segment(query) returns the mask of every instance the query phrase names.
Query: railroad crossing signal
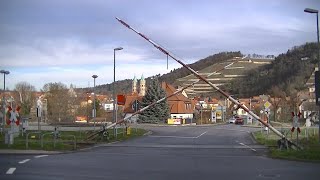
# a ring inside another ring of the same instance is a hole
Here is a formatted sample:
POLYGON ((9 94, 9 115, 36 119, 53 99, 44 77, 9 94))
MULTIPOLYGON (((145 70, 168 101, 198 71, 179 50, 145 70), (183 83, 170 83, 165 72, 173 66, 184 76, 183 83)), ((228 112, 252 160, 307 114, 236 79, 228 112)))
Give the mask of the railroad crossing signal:
POLYGON ((300 123, 298 122, 301 115, 301 112, 299 112, 299 113, 295 115, 294 111, 293 113, 292 111, 293 121, 293 127, 291 128, 291 132, 295 132, 294 131, 296 127, 299 134, 301 131, 299 127, 300 125, 300 123))
POLYGON ((7 125, 10 125, 11 123, 15 124, 14 123, 18 126, 20 125, 20 117, 19 112, 20 108, 19 105, 16 109, 12 109, 11 105, 10 107, 9 105, 7 112, 7 125))

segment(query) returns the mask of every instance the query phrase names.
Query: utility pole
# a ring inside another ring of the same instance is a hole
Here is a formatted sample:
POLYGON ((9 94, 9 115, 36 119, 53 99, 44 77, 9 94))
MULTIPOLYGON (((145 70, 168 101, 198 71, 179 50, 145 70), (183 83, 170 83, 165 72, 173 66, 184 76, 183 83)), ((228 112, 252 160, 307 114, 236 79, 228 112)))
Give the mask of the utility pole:
MULTIPOLYGON (((114 61, 113 66, 114 64, 114 68, 113 77, 114 75, 113 82, 113 120, 112 118, 114 124, 115 123, 117 122, 116 101, 115 85, 115 77, 116 71, 115 67, 116 57, 116 51, 119 51, 123 49, 122 47, 117 47, 119 48, 114 48, 114 61)), ((116 138, 117 136, 117 132, 116 132, 117 130, 115 126, 114 130, 114 134, 116 138)))
MULTIPOLYGON (((318 70, 316 73, 316 77, 320 72, 320 51, 319 34, 319 29, 318 14, 318 10, 309 8, 304 9, 304 12, 314 14, 316 14, 316 18, 317 32, 317 44, 318 50, 317 52, 318 70)), ((316 101, 316 105, 318 105, 319 107, 318 113, 319 127, 318 135, 319 139, 319 143, 320 143, 320 102, 319 100, 320 98, 318 97, 320 93, 319 94, 320 88, 318 84, 320 83, 320 82, 315 81, 316 101)), ((317 80, 317 78, 314 79, 317 80)))
POLYGON ((96 116, 96 101, 95 97, 96 99, 95 86, 95 80, 98 76, 97 75, 93 75, 92 78, 94 78, 94 87, 93 91, 94 95, 94 102, 93 103, 94 107, 93 112, 94 126, 94 130, 95 130, 96 116))
POLYGON ((5 86, 6 88, 5 83, 5 76, 9 74, 10 74, 10 72, 5 70, 0 70, 0 73, 3 74, 4 81, 3 96, 3 119, 2 121, 3 125, 2 123, 3 127, 3 132, 5 129, 6 120, 5 122, 6 113, 6 109, 5 94, 5 86))

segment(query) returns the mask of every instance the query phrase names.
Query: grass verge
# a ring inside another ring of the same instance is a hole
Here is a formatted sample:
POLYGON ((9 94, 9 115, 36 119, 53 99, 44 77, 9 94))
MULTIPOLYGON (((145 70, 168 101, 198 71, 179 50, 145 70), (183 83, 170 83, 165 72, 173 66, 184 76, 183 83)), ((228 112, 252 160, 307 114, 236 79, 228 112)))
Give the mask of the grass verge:
POLYGON ((8 149, 27 150, 25 149, 34 150, 59 151, 70 151, 79 149, 91 146, 97 143, 107 143, 117 141, 122 141, 133 138, 141 136, 147 132, 146 130, 142 129, 138 129, 132 128, 130 134, 126 133, 125 129, 119 127, 117 136, 114 136, 113 129, 108 129, 109 136, 107 137, 102 135, 98 135, 93 139, 89 141, 87 139, 94 131, 60 131, 58 137, 55 141, 52 131, 41 131, 39 134, 38 131, 27 131, 28 135, 28 145, 26 145, 27 140, 26 139, 26 133, 22 136, 21 134, 17 137, 14 138, 14 144, 11 145, 5 144, 4 134, 0 134, 0 149, 8 149))
MULTIPOLYGON (((299 145, 303 147, 303 149, 301 150, 292 150, 294 149, 282 150, 278 149, 277 144, 278 139, 280 138, 271 133, 268 135, 264 132, 258 131, 253 133, 253 135, 257 142, 260 144, 268 146, 270 151, 269 156, 273 158, 287 159, 292 160, 305 161, 320 162, 320 146, 318 136, 317 134, 310 135, 308 138, 304 137, 299 138, 299 145)), ((295 142, 295 139, 291 139, 291 141, 295 142)))

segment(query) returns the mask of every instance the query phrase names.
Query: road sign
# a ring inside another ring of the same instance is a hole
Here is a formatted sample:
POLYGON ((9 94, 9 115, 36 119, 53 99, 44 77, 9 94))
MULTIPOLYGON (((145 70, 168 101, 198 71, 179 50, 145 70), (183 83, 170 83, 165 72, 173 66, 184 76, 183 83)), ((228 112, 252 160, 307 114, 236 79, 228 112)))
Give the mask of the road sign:
POLYGON ((298 128, 299 126, 299 121, 298 123, 299 117, 298 116, 294 116, 293 119, 293 127, 298 128))
POLYGON ((300 125, 299 120, 301 113, 299 112, 296 116, 294 112, 292 112, 293 118, 293 122, 292 126, 293 126, 291 130, 293 133, 296 127, 298 132, 299 134, 301 132, 299 127, 300 125))
POLYGON ((7 125, 10 125, 12 122, 12 124, 16 124, 18 127, 20 124, 20 117, 19 112, 20 108, 19 105, 16 109, 12 109, 11 106, 9 106, 7 112, 7 125))
POLYGON ((271 104, 268 100, 264 105, 265 108, 269 108, 271 105, 271 104))
POLYGON ((125 103, 126 99, 124 95, 117 95, 117 104, 120 105, 125 105, 125 103))
POLYGON ((270 115, 270 109, 269 108, 265 108, 265 113, 268 115, 270 115))

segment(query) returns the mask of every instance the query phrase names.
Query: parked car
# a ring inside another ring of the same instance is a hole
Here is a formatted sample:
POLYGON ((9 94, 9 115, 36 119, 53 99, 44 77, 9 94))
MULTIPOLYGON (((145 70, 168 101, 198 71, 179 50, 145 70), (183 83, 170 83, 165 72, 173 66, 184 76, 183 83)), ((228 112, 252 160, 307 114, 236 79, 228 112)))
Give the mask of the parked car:
POLYGON ((232 117, 230 117, 228 121, 229 123, 233 123, 234 124, 236 120, 236 118, 232 117))
POLYGON ((244 119, 240 117, 236 117, 235 120, 236 118, 235 123, 235 124, 239 124, 243 125, 244 123, 244 119))

